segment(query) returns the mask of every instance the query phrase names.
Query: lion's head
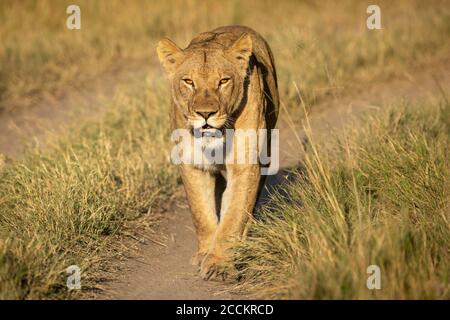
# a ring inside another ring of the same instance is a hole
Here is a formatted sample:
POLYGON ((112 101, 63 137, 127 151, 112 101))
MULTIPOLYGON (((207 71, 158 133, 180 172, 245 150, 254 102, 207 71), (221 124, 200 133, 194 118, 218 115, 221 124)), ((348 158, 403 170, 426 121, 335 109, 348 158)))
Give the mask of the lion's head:
POLYGON ((232 122, 231 116, 238 106, 243 96, 245 79, 247 74, 248 63, 252 52, 252 39, 248 34, 244 34, 228 48, 218 44, 205 46, 192 44, 182 51, 175 43, 168 39, 164 39, 159 42, 157 49, 158 56, 168 75, 171 82, 172 97, 176 105, 185 117, 187 126, 194 130, 198 130, 203 133, 220 130, 228 127, 232 122))

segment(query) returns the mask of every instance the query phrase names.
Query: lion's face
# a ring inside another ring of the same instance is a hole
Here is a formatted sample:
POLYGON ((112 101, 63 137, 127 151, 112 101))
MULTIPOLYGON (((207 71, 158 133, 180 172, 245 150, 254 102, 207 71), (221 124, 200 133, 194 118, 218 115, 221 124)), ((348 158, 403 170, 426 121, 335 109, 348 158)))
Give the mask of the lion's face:
POLYGON ((162 40, 157 47, 158 55, 170 78, 173 98, 175 103, 185 116, 187 127, 204 134, 213 134, 218 130, 222 131, 232 126, 233 120, 231 116, 238 106, 242 98, 244 82, 249 58, 251 54, 251 38, 244 35, 229 48, 223 49, 205 49, 201 48, 182 50, 169 40, 162 40))
POLYGON ((233 95, 241 83, 241 80, 236 73, 236 70, 226 58, 223 52, 214 50, 206 53, 203 51, 193 52, 187 61, 182 64, 175 74, 172 80, 172 87, 175 100, 183 110, 189 126, 194 129, 207 130, 221 129, 225 127, 231 113, 236 102, 236 94, 233 95))

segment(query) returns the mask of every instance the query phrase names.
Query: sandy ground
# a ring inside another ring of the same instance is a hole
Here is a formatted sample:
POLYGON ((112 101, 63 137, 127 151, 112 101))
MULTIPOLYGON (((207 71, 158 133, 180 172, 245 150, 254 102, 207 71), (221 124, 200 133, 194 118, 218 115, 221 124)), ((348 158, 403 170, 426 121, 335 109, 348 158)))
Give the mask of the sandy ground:
MULTIPOLYGON (((163 215, 156 230, 160 235, 158 243, 150 241, 138 245, 136 253, 124 262, 120 272, 114 275, 112 280, 102 286, 103 290, 97 295, 97 299, 245 299, 246 295, 235 291, 235 284, 204 281, 197 275, 197 271, 189 262, 196 249, 195 234, 187 205, 184 196, 180 196, 170 210, 163 215)), ((379 84, 375 84, 364 90, 359 89, 349 94, 334 97, 315 106, 311 109, 309 117, 314 134, 326 139, 333 130, 341 128, 352 119, 385 105, 400 101, 414 101, 438 96, 450 92, 449 63, 422 70, 414 75, 407 74, 402 78, 379 84)), ((56 108, 44 105, 33 109, 32 117, 16 114, 5 116, 0 115, 0 152, 18 158, 24 135, 20 132, 26 131, 25 137, 37 136, 41 140, 49 129, 53 129, 68 121, 67 113, 80 104, 69 94, 64 100, 55 102, 56 108), (41 122, 47 123, 45 129, 35 124, 41 122)), ((282 110, 278 126, 280 130, 280 165, 282 169, 277 176, 269 176, 265 183, 268 189, 281 184, 288 179, 285 169, 296 167, 302 154, 301 144, 306 141, 302 126, 303 113, 300 107, 289 115, 282 110)), ((85 93, 90 104, 98 103, 101 96, 114 90, 114 86, 96 88, 85 93)), ((267 195, 266 189, 261 196, 260 202, 264 201, 267 195)), ((142 73, 133 76, 145 77, 142 73)), ((117 77, 125 82, 127 78, 117 77)))

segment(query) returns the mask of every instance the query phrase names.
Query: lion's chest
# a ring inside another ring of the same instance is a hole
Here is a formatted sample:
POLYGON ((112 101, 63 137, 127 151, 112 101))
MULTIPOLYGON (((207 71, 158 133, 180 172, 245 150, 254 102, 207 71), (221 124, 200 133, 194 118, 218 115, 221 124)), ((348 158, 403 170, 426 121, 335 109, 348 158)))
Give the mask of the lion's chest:
POLYGON ((212 172, 216 172, 223 170, 225 162, 225 155, 226 145, 224 137, 204 137, 196 138, 191 136, 189 143, 183 143, 182 150, 183 160, 182 162, 186 164, 190 164, 199 169, 212 172))

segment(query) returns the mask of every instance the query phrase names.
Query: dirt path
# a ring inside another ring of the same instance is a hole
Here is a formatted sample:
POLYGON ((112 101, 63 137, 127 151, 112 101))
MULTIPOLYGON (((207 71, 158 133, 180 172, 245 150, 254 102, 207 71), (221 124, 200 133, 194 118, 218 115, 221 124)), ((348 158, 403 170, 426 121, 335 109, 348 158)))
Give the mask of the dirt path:
POLYGON ((32 140, 42 146, 50 135, 58 135, 68 124, 82 120, 92 119, 100 117, 106 110, 105 106, 108 106, 115 93, 116 89, 138 79, 144 80, 149 71, 150 65, 138 61, 129 63, 126 67, 117 67, 84 85, 84 89, 61 88, 58 97, 48 93, 43 95, 33 107, 16 108, 11 112, 0 112, 0 153, 12 158, 19 158, 23 153, 23 148, 29 144, 32 140))
POLYGON ((159 243, 150 242, 140 246, 137 257, 128 261, 124 274, 117 279, 111 286, 106 286, 104 295, 99 296, 103 299, 232 299, 238 296, 229 292, 232 287, 224 284, 204 281, 198 276, 196 268, 190 264, 190 260, 196 249, 196 239, 189 210, 183 201, 173 207, 173 212, 166 214, 158 230, 159 243))

